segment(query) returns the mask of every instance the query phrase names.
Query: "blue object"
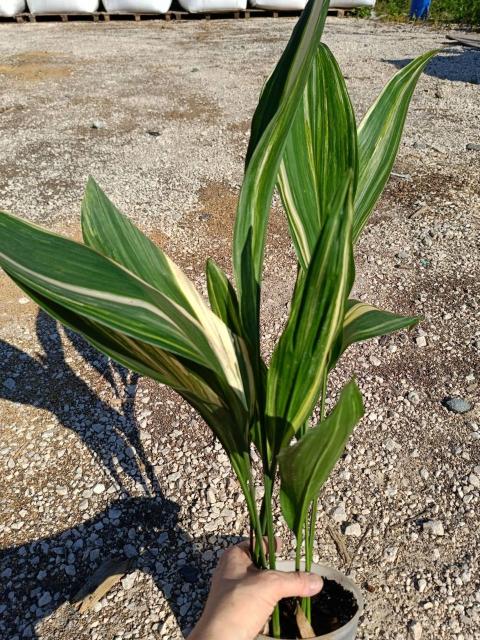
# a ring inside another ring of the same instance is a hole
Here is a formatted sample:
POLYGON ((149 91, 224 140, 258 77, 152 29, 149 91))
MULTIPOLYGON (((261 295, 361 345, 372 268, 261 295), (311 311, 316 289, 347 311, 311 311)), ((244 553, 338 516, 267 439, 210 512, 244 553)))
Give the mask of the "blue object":
POLYGON ((424 20, 428 18, 431 0, 412 0, 410 10, 410 18, 424 19, 424 20))

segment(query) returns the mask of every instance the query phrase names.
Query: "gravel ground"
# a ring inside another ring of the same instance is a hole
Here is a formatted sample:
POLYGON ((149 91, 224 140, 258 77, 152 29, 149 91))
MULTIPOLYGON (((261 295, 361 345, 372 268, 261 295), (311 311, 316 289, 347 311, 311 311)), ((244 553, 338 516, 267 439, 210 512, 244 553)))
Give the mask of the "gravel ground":
MULTIPOLYGON (((350 572, 364 588, 367 604, 359 639, 427 638, 470 640, 480 637, 479 530, 480 451, 479 352, 479 146, 480 116, 480 52, 447 45, 442 31, 366 21, 329 19, 325 39, 340 60, 358 115, 363 113, 388 77, 413 56, 433 47, 447 46, 421 81, 409 117, 395 172, 357 249, 357 296, 391 310, 424 315, 421 328, 353 347, 331 380, 330 404, 342 382, 354 372, 365 395, 366 413, 323 493, 319 510, 317 558, 350 572), (328 528, 341 534, 349 557, 340 554, 328 528)), ((2 478, 0 632, 2 638, 82 639, 182 638, 200 613, 211 570, 223 548, 247 533, 246 508, 226 458, 198 417, 167 389, 118 368, 41 312, 0 274, 0 470, 2 478), (126 576, 85 613, 78 613, 69 600, 110 557, 129 560, 126 576)), ((79 204, 87 174, 93 174, 115 202, 173 256, 204 291, 202 271, 206 256, 213 255, 227 270, 232 225, 250 119, 260 88, 287 40, 293 19, 173 23, 149 23, 0 25, 0 207, 79 238, 79 204)), ((295 266, 278 203, 274 204, 265 272, 264 326, 265 352, 268 357, 284 318, 295 266)), ((292 549, 286 530, 282 530, 288 557, 292 549)))

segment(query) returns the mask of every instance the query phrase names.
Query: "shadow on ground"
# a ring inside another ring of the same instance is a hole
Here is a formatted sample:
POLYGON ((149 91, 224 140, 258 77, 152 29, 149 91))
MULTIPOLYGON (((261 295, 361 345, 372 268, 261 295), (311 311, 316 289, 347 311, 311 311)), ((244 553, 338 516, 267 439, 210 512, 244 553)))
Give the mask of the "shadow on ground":
MULTIPOLYGON (((461 82, 475 84, 480 84, 480 50, 464 47, 455 47, 441 52, 431 60, 425 71, 427 75, 444 80, 445 79, 455 82, 461 82)), ((388 60, 388 62, 392 64, 398 69, 404 68, 413 59, 407 58, 408 59, 388 60)))
MULTIPOLYGON (((201 553, 208 544, 206 540, 193 541, 188 533, 180 529, 178 517, 180 506, 165 497, 142 447, 133 402, 137 386, 138 378, 96 351, 77 335, 65 330, 67 339, 84 360, 94 367, 121 401, 121 409, 116 410, 98 396, 75 372, 67 362, 58 325, 43 312, 39 312, 36 325, 37 335, 44 352, 35 358, 0 340, 0 353, 3 368, 0 383, 0 397, 19 403, 43 408, 55 414, 63 427, 75 431, 121 488, 122 498, 111 503, 105 511, 67 530, 0 551, 0 636, 10 640, 36 637, 35 626, 72 597, 108 558, 130 559, 130 571, 140 570, 151 575, 159 589, 163 592, 181 628, 185 628, 185 616, 197 617, 202 607, 209 574, 202 565, 201 553), (142 486, 146 497, 131 497, 122 481, 124 473, 142 486), (181 613, 177 598, 185 589, 188 584, 189 597, 193 605, 188 612, 181 613), (13 385, 1 384, 13 372, 20 372, 13 385)), ((79 614, 70 606, 69 614, 62 618, 67 637, 75 637, 67 631, 79 614)))

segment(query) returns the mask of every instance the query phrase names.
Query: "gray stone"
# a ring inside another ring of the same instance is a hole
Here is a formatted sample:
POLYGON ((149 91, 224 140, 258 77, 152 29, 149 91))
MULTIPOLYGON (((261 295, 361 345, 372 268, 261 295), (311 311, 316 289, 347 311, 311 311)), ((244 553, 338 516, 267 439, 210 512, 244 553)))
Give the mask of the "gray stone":
POLYGON ((130 590, 134 585, 136 581, 136 574, 135 572, 127 575, 122 579, 122 586, 124 590, 130 590))
POLYGON ((100 483, 97 483, 93 488, 93 493, 98 494, 100 494, 104 492, 106 488, 104 484, 100 483))
POLYGON ((428 532, 435 536, 444 536, 444 530, 443 523, 439 520, 429 520, 423 523, 423 531, 428 532))
POLYGON ((136 548, 131 544, 128 544, 124 545, 123 550, 127 558, 132 558, 137 556, 138 552, 136 548))
POLYGON ((419 592, 422 593, 424 592, 427 586, 427 581, 423 578, 418 580, 416 587, 419 592))
POLYGON ((420 640, 422 636, 423 630, 421 624, 417 621, 412 621, 409 626, 409 630, 412 638, 414 639, 412 640, 420 640))
POLYGON ((395 562, 395 561, 397 557, 399 548, 395 546, 391 546, 393 547, 389 547, 385 548, 383 556, 386 561, 391 563, 395 562))
POLYGON ((466 400, 460 397, 456 396, 448 397, 443 399, 442 404, 450 411, 454 413, 461 414, 466 413, 472 409, 472 404, 466 400))
POLYGON ((360 537, 362 532, 361 533, 361 529, 360 524, 356 523, 355 523, 348 525, 345 529, 345 536, 356 537, 360 537))
POLYGON ((466 150, 473 151, 480 151, 480 144, 472 143, 468 143, 466 146, 466 150))
POLYGON ((345 522, 347 519, 347 515, 345 509, 345 505, 341 504, 333 511, 332 516, 335 521, 339 523, 345 522))
POLYGON ((12 390, 16 387, 16 383, 14 379, 12 378, 6 378, 3 384, 6 388, 12 390))
POLYGON ((469 476, 469 484, 475 488, 478 489, 480 489, 480 479, 475 473, 471 473, 469 476))
POLYGON ((412 391, 408 393, 407 398, 411 404, 415 405, 415 406, 419 404, 420 402, 420 398, 419 394, 415 391, 412 391))
POLYGON ((51 593, 47 591, 42 594, 38 600, 38 606, 41 608, 51 603, 52 599, 51 593))

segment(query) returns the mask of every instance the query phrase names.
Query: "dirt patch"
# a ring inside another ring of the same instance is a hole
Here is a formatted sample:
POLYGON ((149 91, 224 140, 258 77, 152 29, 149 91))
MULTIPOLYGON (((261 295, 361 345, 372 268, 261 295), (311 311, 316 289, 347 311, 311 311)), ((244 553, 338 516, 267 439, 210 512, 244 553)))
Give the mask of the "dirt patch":
POLYGON ((164 112, 163 117, 169 120, 190 122, 190 121, 199 119, 213 121, 221 114, 220 109, 212 102, 198 95, 187 95, 179 96, 178 93, 172 93, 171 96, 174 107, 164 112))
POLYGON ((13 56, 9 59, 7 64, 0 65, 0 75, 11 77, 18 81, 34 82, 67 77, 71 75, 73 71, 71 67, 58 63, 53 53, 42 51, 33 51, 13 56))

